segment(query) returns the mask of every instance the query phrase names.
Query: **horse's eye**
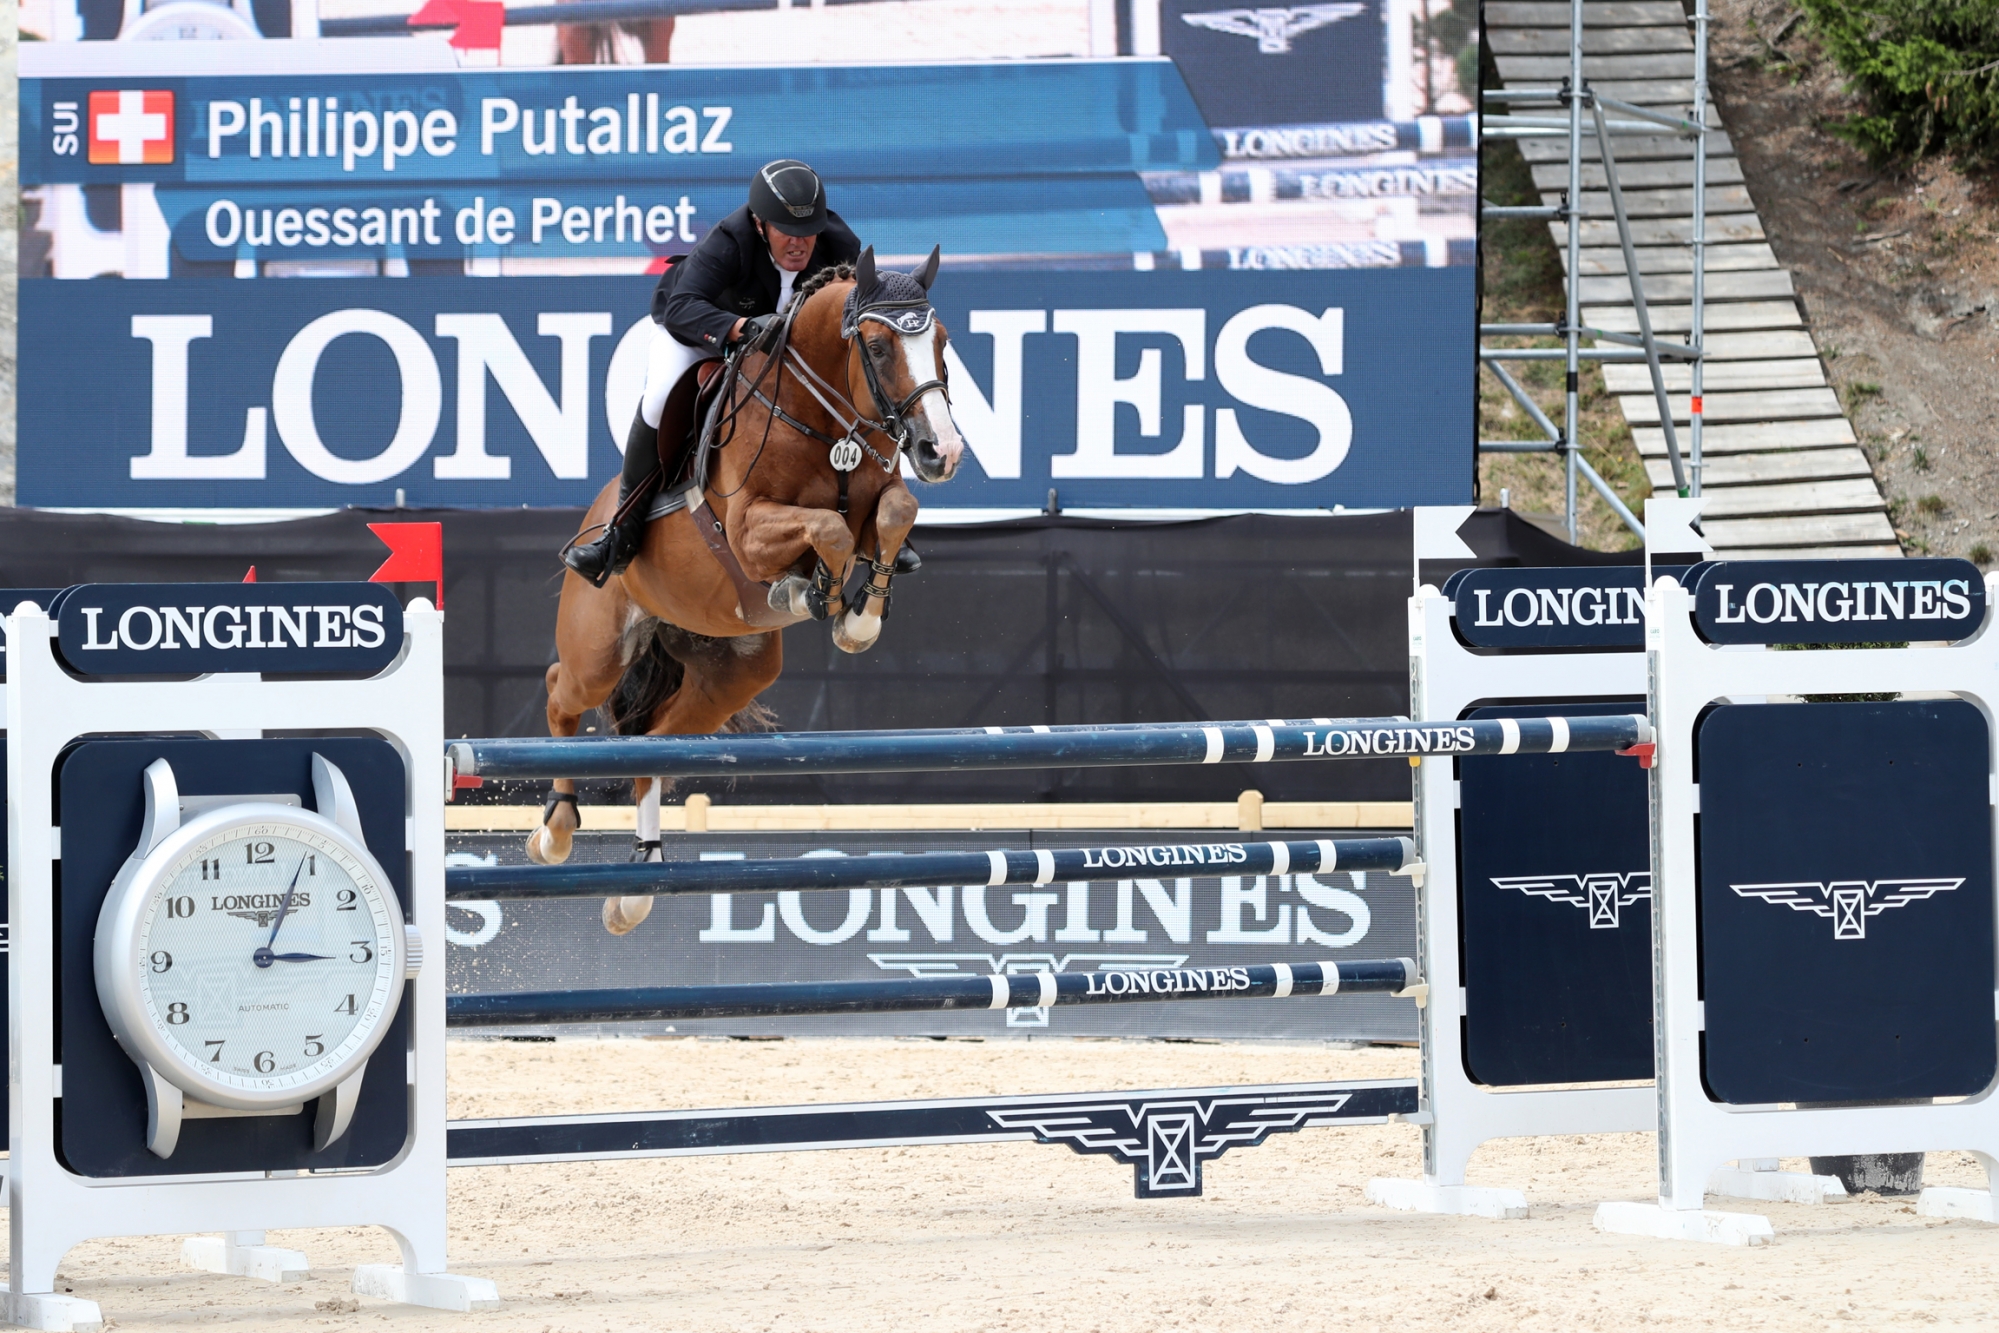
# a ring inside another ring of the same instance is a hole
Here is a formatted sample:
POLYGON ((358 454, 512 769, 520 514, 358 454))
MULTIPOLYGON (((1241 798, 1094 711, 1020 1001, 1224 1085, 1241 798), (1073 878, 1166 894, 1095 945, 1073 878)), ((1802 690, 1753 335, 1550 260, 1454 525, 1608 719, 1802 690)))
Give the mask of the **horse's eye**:
POLYGON ((886 340, 870 340, 868 344, 870 354, 879 362, 887 363, 892 353, 886 340))

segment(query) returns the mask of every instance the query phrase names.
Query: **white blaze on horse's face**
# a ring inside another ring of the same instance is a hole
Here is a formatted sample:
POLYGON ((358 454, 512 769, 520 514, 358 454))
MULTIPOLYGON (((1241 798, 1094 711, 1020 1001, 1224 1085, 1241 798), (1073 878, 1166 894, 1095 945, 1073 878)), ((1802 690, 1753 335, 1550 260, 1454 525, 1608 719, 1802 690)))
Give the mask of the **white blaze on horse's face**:
MULTIPOLYGON (((940 387, 928 391, 910 408, 909 417, 913 426, 911 451, 912 463, 919 477, 928 482, 943 482, 953 477, 962 457, 965 444, 950 413, 944 390, 940 387)), ((943 368, 937 342, 937 325, 934 321, 919 334, 897 336, 910 386, 942 378, 943 368)))

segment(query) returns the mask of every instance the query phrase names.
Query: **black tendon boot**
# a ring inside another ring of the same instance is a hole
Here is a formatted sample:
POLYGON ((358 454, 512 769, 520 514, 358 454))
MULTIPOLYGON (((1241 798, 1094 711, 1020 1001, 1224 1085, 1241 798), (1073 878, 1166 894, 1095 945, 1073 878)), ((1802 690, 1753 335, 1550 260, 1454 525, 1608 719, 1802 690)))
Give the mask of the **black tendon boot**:
POLYGON ((627 568, 642 546, 650 495, 658 481, 659 471, 656 428, 646 425, 642 414, 635 414, 626 447, 617 508, 611 522, 594 542, 573 544, 561 556, 566 566, 598 587, 627 568))

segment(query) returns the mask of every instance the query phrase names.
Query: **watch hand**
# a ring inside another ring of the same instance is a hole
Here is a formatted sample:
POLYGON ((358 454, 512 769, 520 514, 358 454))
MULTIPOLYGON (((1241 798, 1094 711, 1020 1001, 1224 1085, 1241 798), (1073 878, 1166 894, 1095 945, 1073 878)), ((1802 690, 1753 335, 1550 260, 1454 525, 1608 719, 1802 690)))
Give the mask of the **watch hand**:
POLYGON ((276 961, 300 961, 327 960, 332 956, 297 952, 277 953, 270 955, 276 961))
POLYGON ((307 858, 302 856, 286 891, 266 945, 267 949, 274 944, 278 933, 281 928, 292 902, 297 880, 302 872, 307 858))

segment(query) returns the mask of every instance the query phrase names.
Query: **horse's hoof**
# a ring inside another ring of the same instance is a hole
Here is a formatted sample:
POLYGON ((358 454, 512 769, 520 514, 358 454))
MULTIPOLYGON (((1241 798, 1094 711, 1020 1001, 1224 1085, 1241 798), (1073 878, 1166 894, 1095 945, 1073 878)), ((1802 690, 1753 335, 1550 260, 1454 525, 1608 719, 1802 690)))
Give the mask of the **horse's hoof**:
POLYGON ((864 653, 877 642, 882 628, 882 617, 865 615, 856 613, 841 617, 834 622, 832 633, 834 644, 841 650, 850 654, 864 653))
POLYGON ((553 830, 547 824, 536 828, 527 841, 526 854, 533 863, 543 865, 558 865, 567 861, 573 849, 573 839, 565 839, 559 842, 553 830))
POLYGON ((781 614, 803 617, 811 614, 809 595, 812 590, 809 581, 799 575, 787 575, 771 585, 767 600, 770 607, 781 614))
POLYGON ((602 917, 605 928, 611 934, 621 936, 628 933, 644 921, 652 910, 653 900, 650 896, 627 896, 606 899, 603 904, 602 917))

